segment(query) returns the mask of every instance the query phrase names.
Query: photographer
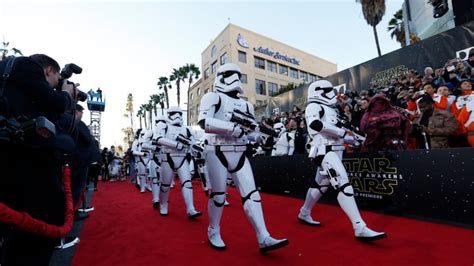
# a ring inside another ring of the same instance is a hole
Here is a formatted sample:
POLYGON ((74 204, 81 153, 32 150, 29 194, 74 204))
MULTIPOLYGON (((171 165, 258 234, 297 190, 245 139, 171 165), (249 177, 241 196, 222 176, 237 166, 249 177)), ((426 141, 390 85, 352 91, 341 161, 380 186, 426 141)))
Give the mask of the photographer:
MULTIPOLYGON (((26 212, 32 217, 48 223, 61 226, 64 222, 65 210, 65 200, 61 177, 63 160, 57 157, 58 151, 53 147, 60 142, 64 144, 73 145, 72 138, 63 135, 45 139, 38 135, 34 129, 25 133, 23 140, 14 135, 3 134, 0 143, 0 166, 2 170, 0 177, 0 201, 16 211, 26 212)), ((8 66, 12 64, 10 75, 2 81, 4 86, 2 101, 1 115, 7 118, 16 118, 19 123, 43 116, 54 122, 58 117, 72 106, 76 97, 74 86, 66 82, 62 84, 61 91, 56 91, 52 89, 58 85, 60 76, 59 72, 60 68, 58 63, 53 59, 43 54, 37 54, 29 57, 8 58, 0 63, 0 74, 8 70, 8 66)), ((10 265, 48 265, 56 240, 27 232, 18 230, 11 226, 0 224, 0 262, 1 266, 10 265)))

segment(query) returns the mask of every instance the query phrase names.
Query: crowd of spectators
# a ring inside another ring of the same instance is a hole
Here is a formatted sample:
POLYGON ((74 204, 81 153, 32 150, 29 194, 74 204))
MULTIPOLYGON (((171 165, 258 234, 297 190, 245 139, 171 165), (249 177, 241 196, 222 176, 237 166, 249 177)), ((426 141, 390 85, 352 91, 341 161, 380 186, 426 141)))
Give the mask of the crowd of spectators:
MULTIPOLYGON (((395 78, 386 86, 372 84, 371 88, 360 90, 349 90, 342 93, 338 91, 337 106, 342 117, 355 127, 366 134, 367 138, 362 147, 348 147, 350 148, 365 151, 396 150, 403 149, 424 149, 474 146, 474 142, 471 138, 473 125, 466 125, 471 112, 466 108, 466 103, 474 100, 472 85, 474 81, 474 53, 470 53, 467 60, 463 61, 459 59, 448 60, 443 67, 435 69, 426 66, 422 74, 413 69, 395 78)), ((262 123, 270 127, 280 122, 285 125, 288 132, 294 132, 295 141, 295 154, 304 154, 309 140, 306 127, 304 111, 295 105, 292 110, 287 112, 275 112, 270 118, 262 117, 262 123)))

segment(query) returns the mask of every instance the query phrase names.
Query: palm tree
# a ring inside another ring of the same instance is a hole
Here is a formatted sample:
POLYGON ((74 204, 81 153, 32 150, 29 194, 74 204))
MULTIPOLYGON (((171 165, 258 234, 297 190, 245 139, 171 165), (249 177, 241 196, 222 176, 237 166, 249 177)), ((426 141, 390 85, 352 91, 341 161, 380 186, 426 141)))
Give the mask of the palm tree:
POLYGON ((403 13, 402 8, 395 13, 393 17, 389 22, 387 30, 392 33, 390 35, 392 39, 395 37, 397 41, 401 44, 401 47, 405 47, 406 45, 405 31, 404 27, 403 18, 403 13))
POLYGON ((150 96, 150 102, 152 105, 154 112, 156 118, 157 115, 157 109, 156 105, 161 103, 159 102, 163 101, 162 100, 160 96, 161 95, 155 94, 154 94, 150 96))
POLYGON ((184 68, 188 77, 187 76, 188 82, 188 93, 189 91, 193 81, 198 79, 200 74, 201 74, 199 68, 194 64, 186 64, 186 65, 184 68), (194 76, 194 80, 193 78, 194 76))
POLYGON ((0 53, 1 51, 2 55, 1 59, 4 60, 7 56, 10 51, 12 51, 15 55, 20 54, 18 55, 23 55, 21 51, 20 50, 13 47, 10 49, 8 49, 9 43, 10 42, 3 41, 2 44, 3 44, 3 48, 0 48, 0 53))
POLYGON ((378 56, 381 56, 381 52, 376 28, 377 24, 381 21, 385 13, 385 0, 357 0, 355 1, 361 3, 364 17, 367 23, 373 27, 374 36, 378 53, 378 56))
POLYGON ((139 117, 140 128, 142 128, 142 123, 143 109, 141 105, 139 109, 137 112, 137 117, 139 117))
POLYGON ((161 110, 162 115, 164 115, 164 102, 166 98, 165 97, 164 93, 160 93, 159 96, 160 98, 160 102, 159 102, 161 110))
POLYGON ((147 106, 146 104, 142 104, 140 107, 140 108, 142 111, 141 113, 144 120, 144 121, 145 128, 149 127, 147 125, 147 120, 146 116, 147 112, 148 111, 147 106))
MULTIPOLYGON (((150 130, 152 127, 152 114, 153 106, 150 100, 149 103, 145 104, 144 107, 145 111, 147 111, 149 115, 149 120, 150 130)), ((146 118, 145 116, 145 120, 146 122, 146 118)), ((146 124, 145 127, 147 128, 146 124)), ((146 112, 145 113, 146 115, 146 112)))
POLYGON ((171 81, 169 82, 175 81, 177 92, 177 100, 178 106, 179 108, 180 102, 180 83, 183 81, 187 78, 187 74, 185 73, 185 69, 182 67, 181 67, 177 69, 173 68, 173 71, 169 79, 171 81))
POLYGON ((160 90, 164 90, 164 92, 166 103, 167 108, 169 108, 169 100, 168 89, 171 89, 172 87, 169 80, 168 81, 168 77, 167 77, 161 76, 163 77, 159 77, 158 82, 157 84, 160 90))
POLYGON ((133 134, 134 135, 133 129, 130 127, 125 127, 127 128, 123 128, 122 131, 124 134, 123 142, 128 144, 128 147, 131 147, 134 138, 133 134))
POLYGON ((126 116, 130 117, 131 126, 132 130, 134 128, 133 123, 133 111, 134 113, 133 106, 133 96, 130 92, 127 97, 126 110, 127 113, 128 111, 128 115, 126 116))

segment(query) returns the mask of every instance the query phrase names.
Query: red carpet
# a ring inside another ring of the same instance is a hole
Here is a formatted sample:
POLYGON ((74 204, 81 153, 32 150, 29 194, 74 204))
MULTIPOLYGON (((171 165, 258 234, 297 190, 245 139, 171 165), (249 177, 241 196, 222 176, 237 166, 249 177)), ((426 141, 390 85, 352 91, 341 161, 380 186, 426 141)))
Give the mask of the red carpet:
POLYGON ((262 195, 265 216, 268 228, 274 237, 286 237, 291 241, 289 246, 263 256, 259 254, 254 232, 244 215, 240 198, 234 189, 230 190, 229 200, 231 207, 225 207, 222 223, 222 236, 228 247, 223 253, 210 248, 207 242, 207 201, 199 184, 194 182, 195 194, 195 206, 205 214, 193 222, 188 220, 185 213, 183 200, 177 184, 170 194, 170 213, 168 217, 162 217, 151 207, 151 193, 140 194, 129 182, 102 183, 93 198, 94 211, 86 222, 72 264, 77 266, 120 265, 269 265, 465 265, 472 266, 474 262, 474 231, 455 227, 366 212, 362 214, 366 221, 373 229, 382 230, 388 233, 389 238, 368 244, 355 241, 350 223, 339 207, 320 204, 314 208, 313 217, 318 219, 323 223, 323 227, 313 228, 299 224, 296 217, 303 200, 266 194, 262 195))

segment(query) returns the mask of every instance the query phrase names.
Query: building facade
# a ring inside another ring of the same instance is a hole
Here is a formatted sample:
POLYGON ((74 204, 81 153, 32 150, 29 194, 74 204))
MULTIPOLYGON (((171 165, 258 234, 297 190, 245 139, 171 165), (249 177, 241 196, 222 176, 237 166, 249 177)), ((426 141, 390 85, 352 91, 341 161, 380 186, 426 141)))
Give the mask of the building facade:
POLYGON ((280 89, 291 83, 298 85, 302 83, 307 83, 337 72, 337 66, 333 63, 272 39, 232 24, 228 24, 223 30, 202 53, 201 71, 202 75, 201 79, 194 84, 188 93, 188 125, 196 125, 200 101, 204 94, 213 90, 214 77, 219 66, 228 63, 234 63, 240 66, 242 73, 242 81, 244 93, 241 97, 250 101, 257 108, 268 104, 270 98, 279 93, 280 89))
POLYGON ((406 45, 410 45, 410 40, 409 36, 411 32, 416 35, 422 40, 455 27, 455 25, 452 0, 444 0, 448 7, 447 12, 441 16, 436 18, 434 16, 435 10, 434 6, 427 1, 411 0, 405 0, 403 6, 402 6, 405 30, 406 45))

